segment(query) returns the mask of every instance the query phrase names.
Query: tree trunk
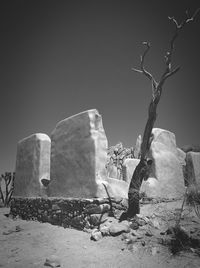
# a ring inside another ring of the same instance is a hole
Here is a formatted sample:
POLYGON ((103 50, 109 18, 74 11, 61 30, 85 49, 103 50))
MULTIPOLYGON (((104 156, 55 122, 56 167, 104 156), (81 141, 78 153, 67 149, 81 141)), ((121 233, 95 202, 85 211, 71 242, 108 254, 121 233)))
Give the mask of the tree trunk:
POLYGON ((147 154, 149 150, 151 144, 152 138, 152 131, 156 118, 156 110, 160 97, 160 93, 157 98, 153 99, 152 100, 149 107, 148 115, 148 119, 145 128, 143 136, 143 138, 141 146, 141 156, 140 161, 135 170, 133 174, 129 188, 128 195, 128 207, 127 216, 130 218, 134 217, 135 215, 140 213, 139 199, 140 199, 139 193, 142 182, 148 178, 149 176, 150 169, 152 162, 147 159, 147 154))

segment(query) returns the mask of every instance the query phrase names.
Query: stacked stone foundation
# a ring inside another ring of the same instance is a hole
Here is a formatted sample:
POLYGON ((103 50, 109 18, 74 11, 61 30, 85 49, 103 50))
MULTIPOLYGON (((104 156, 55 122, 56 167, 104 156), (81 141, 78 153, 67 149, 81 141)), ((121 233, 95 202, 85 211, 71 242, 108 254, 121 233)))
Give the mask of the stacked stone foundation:
MULTIPOLYGON (((14 217, 18 217, 24 220, 30 220, 42 222, 46 222, 51 224, 61 226, 65 228, 72 228, 80 230, 91 229, 98 225, 103 219, 103 217, 107 216, 111 213, 111 209, 110 202, 108 198, 96 198, 90 199, 80 198, 43 198, 39 197, 29 198, 16 197, 11 200, 10 215, 14 217)), ((127 200, 120 198, 112 198, 112 212, 116 215, 120 214, 127 209, 127 200)))

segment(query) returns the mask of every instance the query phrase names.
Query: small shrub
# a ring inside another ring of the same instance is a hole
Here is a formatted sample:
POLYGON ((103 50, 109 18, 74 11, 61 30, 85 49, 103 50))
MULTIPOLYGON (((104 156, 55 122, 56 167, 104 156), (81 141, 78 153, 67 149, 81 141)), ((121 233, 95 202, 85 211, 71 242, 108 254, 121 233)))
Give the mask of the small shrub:
POLYGON ((186 199, 187 204, 192 205, 190 206, 194 207, 194 209, 196 213, 196 214, 200 219, 200 186, 196 185, 192 184, 194 185, 190 185, 187 190, 186 199))
POLYGON ((10 203, 11 200, 14 187, 14 183, 15 173, 7 172, 6 173, 1 175, 0 180, 0 205, 3 206, 8 207, 10 203))

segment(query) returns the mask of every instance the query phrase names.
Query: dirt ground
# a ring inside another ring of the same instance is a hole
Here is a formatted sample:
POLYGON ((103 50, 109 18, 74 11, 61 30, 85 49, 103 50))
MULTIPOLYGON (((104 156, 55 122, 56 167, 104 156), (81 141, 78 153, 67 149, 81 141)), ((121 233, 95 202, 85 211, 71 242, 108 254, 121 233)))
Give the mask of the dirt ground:
MULTIPOLYGON (((83 267, 91 268, 106 267, 115 268, 119 267, 126 268, 154 268, 177 267, 181 268, 200 267, 200 257, 196 254, 192 248, 186 251, 182 251, 177 255, 172 255, 168 246, 161 243, 164 231, 174 223, 176 212, 181 208, 181 202, 173 202, 154 204, 149 204, 141 206, 141 214, 150 218, 152 223, 143 226, 132 232, 137 232, 137 237, 130 242, 130 236, 133 237, 134 233, 124 234, 115 237, 109 236, 104 237, 98 241, 92 241, 90 238, 91 234, 86 232, 55 226, 49 224, 30 221, 24 221, 20 219, 13 219, 4 215, 9 213, 9 208, 0 208, 0 267, 11 268, 31 268, 35 267, 39 268, 46 267, 45 262, 47 258, 57 258, 62 268, 83 267), (142 234, 139 237, 138 233, 142 234)), ((200 220, 193 211, 187 207, 184 211, 181 225, 186 229, 197 236, 200 236, 200 220)))

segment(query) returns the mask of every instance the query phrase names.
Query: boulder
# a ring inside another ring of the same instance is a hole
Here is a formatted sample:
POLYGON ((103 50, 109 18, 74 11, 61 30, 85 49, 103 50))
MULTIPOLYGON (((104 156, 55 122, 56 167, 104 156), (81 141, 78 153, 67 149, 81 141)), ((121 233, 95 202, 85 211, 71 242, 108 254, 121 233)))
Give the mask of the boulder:
POLYGON ((38 133, 30 136, 19 141, 17 147, 16 166, 15 170, 16 174, 14 185, 14 189, 13 196, 16 197, 29 197, 46 196, 46 191, 48 183, 50 179, 50 152, 51 142, 49 137, 46 134, 38 133))
POLYGON ((97 188, 97 181, 105 176, 106 172, 105 167, 107 159, 107 140, 103 126, 101 116, 97 110, 93 109, 75 115, 63 120, 57 124, 51 135, 52 142, 51 151, 51 183, 49 186, 49 190, 50 196, 77 197, 79 198, 84 197, 88 198, 96 196, 97 188))
POLYGON ((153 136, 153 141, 152 143, 151 150, 153 150, 152 146, 157 147, 159 146, 159 149, 167 149, 175 154, 177 154, 176 138, 174 133, 170 132, 170 131, 158 128, 153 128, 152 132, 153 136))
POLYGON ((120 185, 116 186, 115 179, 111 180, 111 185, 109 185, 106 171, 107 155, 107 149, 108 147, 106 135, 104 130, 101 116, 96 109, 92 109, 67 118, 58 123, 51 135, 52 144, 51 149, 51 182, 49 186, 49 196, 60 197, 74 197, 81 198, 108 197, 105 188, 102 183, 108 184, 110 195, 115 197, 117 191, 117 196, 121 196, 121 192, 120 185))
POLYGON ((198 152, 188 152, 186 155, 186 171, 185 169, 186 175, 187 184, 188 186, 195 185, 200 186, 200 153, 198 152))
POLYGON ((61 262, 59 257, 55 255, 52 255, 47 258, 46 259, 44 265, 45 266, 51 267, 53 268, 57 267, 61 267, 61 262))
POLYGON ((101 223, 106 221, 107 217, 107 214, 105 213, 103 214, 92 214, 88 216, 88 220, 91 226, 97 226, 101 223))
POLYGON ((154 128, 152 132, 153 134, 153 141, 152 141, 149 153, 149 158, 153 159, 153 162, 149 179, 142 184, 141 191, 144 191, 147 195, 151 197, 168 198, 181 198, 185 191, 183 171, 179 153, 177 151, 175 135, 171 132, 163 129, 154 128))
POLYGON ((110 235, 109 226, 103 225, 105 226, 100 226, 100 231, 103 237, 104 236, 109 236, 110 235))
POLYGON ((97 241, 101 239, 102 238, 102 234, 98 229, 94 229, 91 234, 91 235, 90 239, 94 241, 97 241))
POLYGON ((126 233, 130 232, 130 225, 128 221, 125 220, 121 222, 114 222, 110 225, 109 229, 110 235, 115 236, 120 235, 120 234, 125 232, 126 233))

